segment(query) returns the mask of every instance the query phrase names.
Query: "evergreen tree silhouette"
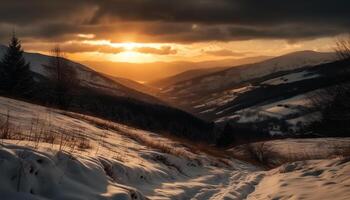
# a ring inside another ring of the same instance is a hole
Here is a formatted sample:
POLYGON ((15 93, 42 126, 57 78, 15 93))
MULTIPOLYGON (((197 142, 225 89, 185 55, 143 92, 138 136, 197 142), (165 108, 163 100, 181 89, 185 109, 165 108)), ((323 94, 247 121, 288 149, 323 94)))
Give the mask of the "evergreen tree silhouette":
POLYGON ((23 56, 23 52, 20 40, 16 36, 14 32, 11 39, 6 52, 3 58, 0 63, 0 88, 8 93, 13 95, 17 95, 21 96, 30 94, 33 88, 34 82, 33 75, 30 69, 30 64, 26 62, 23 56))

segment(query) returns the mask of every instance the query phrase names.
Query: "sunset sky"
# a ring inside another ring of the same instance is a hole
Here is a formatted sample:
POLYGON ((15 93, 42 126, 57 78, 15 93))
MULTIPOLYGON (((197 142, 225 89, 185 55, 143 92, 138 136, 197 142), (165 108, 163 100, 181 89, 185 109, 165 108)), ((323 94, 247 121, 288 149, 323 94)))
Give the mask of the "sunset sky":
POLYGON ((27 0, 23 1, 9 0, 0 0, 0 40, 2 44, 6 44, 13 28, 21 39, 26 50, 36 52, 47 53, 54 44, 59 43, 69 58, 79 61, 99 61, 132 62, 139 63, 161 61, 202 61, 250 57, 263 55, 272 56, 300 50, 332 51, 335 38, 350 31, 350 1, 346 0, 251 0, 59 0, 27 0))

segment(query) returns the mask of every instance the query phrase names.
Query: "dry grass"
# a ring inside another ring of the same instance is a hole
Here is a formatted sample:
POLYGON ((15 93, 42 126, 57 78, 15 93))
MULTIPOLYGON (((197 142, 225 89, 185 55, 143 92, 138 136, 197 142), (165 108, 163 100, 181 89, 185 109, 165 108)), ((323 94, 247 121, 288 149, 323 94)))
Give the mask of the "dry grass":
MULTIPOLYGON (((159 150, 161 152, 169 154, 176 156, 183 157, 195 162, 197 166, 198 165, 202 165, 201 161, 197 157, 197 155, 202 154, 208 155, 213 157, 213 161, 212 165, 222 165, 231 166, 232 154, 227 153, 227 151, 205 144, 192 142, 185 139, 176 137, 172 135, 166 134, 161 135, 176 143, 172 144, 166 143, 162 140, 158 140, 147 135, 135 133, 131 131, 125 131, 117 124, 109 121, 94 117, 75 113, 69 112, 64 112, 60 114, 63 114, 73 118, 86 121, 90 124, 93 124, 97 127, 102 129, 115 131, 141 144, 151 148, 159 150), (179 148, 172 146, 177 143, 182 146, 179 148)), ((117 160, 124 160, 118 156, 117 160)))
POLYGON ((291 146, 283 148, 289 148, 280 151, 278 146, 274 146, 273 141, 268 142, 259 142, 237 146, 230 150, 232 156, 240 160, 244 160, 253 164, 261 166, 267 169, 274 168, 287 163, 298 161, 320 159, 329 159, 337 157, 350 157, 350 144, 344 143, 340 143, 336 141, 329 141, 319 142, 320 147, 316 148, 313 146, 308 147, 304 146, 302 147, 306 149, 294 149, 295 147, 291 146))
POLYGON ((67 130, 54 128, 49 120, 45 120, 44 122, 38 118, 32 119, 31 123, 29 128, 20 125, 12 123, 12 118, 9 110, 4 118, 0 118, 0 138, 4 143, 4 140, 9 140, 28 141, 32 142, 34 149, 37 149, 41 143, 47 143, 53 145, 55 144, 59 146, 59 150, 62 151, 66 150, 72 152, 77 148, 81 150, 87 149, 91 148, 90 141, 84 134, 78 132, 76 133, 68 133, 67 130))
POLYGON ((0 119, 0 138, 3 139, 12 139, 13 137, 13 130, 10 123, 10 115, 8 110, 6 117, 4 118, 6 119, 0 119))
POLYGON ((195 158, 194 154, 191 153, 183 148, 174 148, 172 145, 164 143, 163 141, 155 139, 146 135, 136 133, 129 131, 127 132, 123 130, 116 124, 112 122, 105 120, 85 115, 83 115, 75 113, 67 112, 62 113, 68 116, 89 122, 90 124, 94 124, 97 127, 102 129, 111 130, 118 132, 118 133, 127 137, 139 143, 154 149, 160 150, 161 152, 177 156, 184 157, 189 159, 194 160, 195 158))

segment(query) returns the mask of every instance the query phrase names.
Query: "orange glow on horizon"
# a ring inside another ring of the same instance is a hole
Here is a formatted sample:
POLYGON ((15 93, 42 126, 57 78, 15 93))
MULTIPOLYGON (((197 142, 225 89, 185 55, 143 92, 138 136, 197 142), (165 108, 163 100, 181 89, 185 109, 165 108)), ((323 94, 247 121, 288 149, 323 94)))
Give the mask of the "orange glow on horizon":
MULTIPOLYGON (((194 62, 214 61, 228 59, 238 59, 259 56, 277 56, 295 51, 309 50, 320 51, 333 51, 334 38, 322 38, 314 40, 291 43, 285 40, 252 40, 244 41, 222 42, 207 42, 187 44, 171 43, 146 43, 128 42, 114 43, 108 40, 100 40, 88 39, 95 36, 91 34, 79 34, 79 38, 84 38, 84 40, 70 41, 61 44, 64 52, 65 47, 69 48, 73 45, 77 45, 74 51, 66 51, 66 55, 71 59, 78 61, 104 61, 117 62, 140 63, 165 62, 187 61, 194 62), (169 47, 177 53, 161 53, 163 47, 169 47), (84 50, 84 45, 88 45, 90 48, 84 50), (83 45, 80 53, 79 45, 83 45), (224 54, 220 55, 220 52, 227 52, 224 54), (148 53, 146 49, 152 49, 148 53), (232 50, 232 55, 228 54, 232 50)), ((28 48, 24 45, 29 51, 49 54, 49 51, 53 44, 45 43, 38 44, 32 43, 28 48)))

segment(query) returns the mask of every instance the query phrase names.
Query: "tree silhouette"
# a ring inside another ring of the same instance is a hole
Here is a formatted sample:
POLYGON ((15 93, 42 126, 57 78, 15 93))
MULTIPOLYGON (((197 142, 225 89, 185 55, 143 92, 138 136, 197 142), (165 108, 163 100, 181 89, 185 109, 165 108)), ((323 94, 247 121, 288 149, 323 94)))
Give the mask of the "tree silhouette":
POLYGON ((321 115, 322 113, 321 121, 313 124, 312 127, 316 132, 329 136, 350 136, 350 70, 350 37, 346 38, 342 38, 337 41, 335 50, 338 56, 338 60, 337 64, 342 67, 338 69, 337 78, 338 83, 332 87, 323 90, 310 97, 312 103, 314 107, 321 108, 321 115))
POLYGON ((33 89, 34 81, 32 72, 30 70, 30 64, 26 62, 23 56, 23 52, 20 40, 15 36, 14 32, 11 39, 6 52, 3 58, 0 63, 0 89, 1 89, 13 95, 27 95, 31 93, 33 89))
POLYGON ((62 108, 68 107, 72 99, 71 96, 73 91, 79 84, 79 80, 77 76, 77 73, 73 66, 64 58, 64 54, 58 45, 51 50, 52 56, 47 64, 43 65, 48 73, 49 78, 53 85, 53 97, 56 102, 55 103, 62 108))

